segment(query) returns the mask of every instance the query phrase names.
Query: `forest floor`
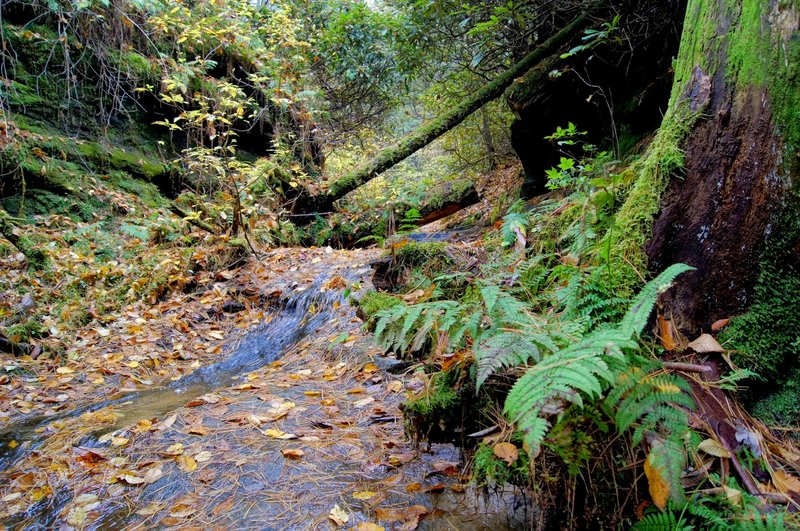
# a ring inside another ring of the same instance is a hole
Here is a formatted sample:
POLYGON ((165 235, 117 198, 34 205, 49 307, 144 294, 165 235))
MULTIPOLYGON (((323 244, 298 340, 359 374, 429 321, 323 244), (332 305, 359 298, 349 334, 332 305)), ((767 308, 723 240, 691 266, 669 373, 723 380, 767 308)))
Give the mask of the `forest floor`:
MULTIPOLYGON (((46 277, 27 270, 22 256, 8 256, 3 262, 2 314, 7 321, 35 320, 47 327, 29 341, 43 348, 43 355, 16 357, 4 353, 0 382, 0 519, 9 528, 70 526, 75 528, 176 526, 180 527, 413 529, 422 522, 427 529, 500 529, 524 526, 531 518, 526 501, 510 488, 487 495, 471 486, 459 451, 451 445, 418 446, 405 436, 399 405, 406 397, 425 393, 429 383, 424 371, 396 371, 397 360, 383 356, 347 301, 371 289, 371 263, 381 255, 381 250, 333 250, 329 248, 288 248, 262 251, 261 256, 238 259, 231 268, 208 268, 184 279, 170 265, 187 260, 174 246, 151 246, 131 235, 121 235, 117 248, 132 251, 101 262, 91 223, 79 223, 57 216, 38 218, 38 230, 51 231, 53 267, 46 277), (110 294, 146 285, 166 269, 168 288, 151 296, 109 302, 110 294), (26 309, 23 292, 37 305, 26 309), (85 253, 77 248, 86 241, 92 241, 85 253)), ((225 242, 207 238, 192 251, 191 261, 210 261, 225 248, 225 242)), ((135 221, 141 210, 121 223, 135 221)), ((508 183, 516 169, 506 169, 508 183)), ((114 193, 99 185, 100 193, 114 193)))

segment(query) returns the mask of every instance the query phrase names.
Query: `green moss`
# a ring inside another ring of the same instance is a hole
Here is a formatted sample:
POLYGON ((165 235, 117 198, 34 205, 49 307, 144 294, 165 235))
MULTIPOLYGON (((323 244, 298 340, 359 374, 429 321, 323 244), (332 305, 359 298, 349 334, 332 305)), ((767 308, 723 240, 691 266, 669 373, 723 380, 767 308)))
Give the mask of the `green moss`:
POLYGON ((642 158, 633 163, 628 172, 635 178, 616 217, 615 223, 597 247, 601 261, 609 265, 613 287, 622 297, 631 297, 647 270, 647 258, 643 247, 652 235, 654 219, 660 208, 661 198, 672 176, 680 172, 684 166, 684 155, 680 146, 699 113, 690 113, 685 105, 680 105, 666 116, 653 141, 642 158))
POLYGON ((31 319, 26 322, 7 327, 4 332, 7 337, 14 341, 18 342, 27 343, 33 338, 40 338, 46 330, 42 324, 36 320, 31 319))
POLYGON ((771 393, 756 401, 752 408, 753 415, 769 425, 776 426, 800 426, 800 401, 798 397, 800 393, 800 370, 796 369, 788 375, 778 392, 771 393))
POLYGON ((369 291, 362 297, 354 302, 363 314, 365 321, 369 321, 378 312, 395 306, 404 304, 400 298, 392 295, 377 291, 369 291))
POLYGON ((446 373, 439 372, 431 375, 429 385, 419 395, 406 401, 401 405, 406 431, 415 439, 439 440, 443 437, 452 439, 452 432, 462 424, 461 412, 464 406, 464 393, 457 389, 460 370, 453 370, 446 373))
MULTIPOLYGON (((800 239, 800 211, 789 206, 790 213, 776 230, 781 233, 768 243, 749 310, 743 315, 734 318, 720 336, 726 348, 737 352, 736 363, 757 373, 771 382, 769 386, 772 390, 776 381, 779 385, 786 381, 787 375, 800 369, 800 284, 800 268, 796 262, 795 247, 800 239)), ((795 197, 794 206, 800 201, 795 197)))
POLYGON ((478 447, 473 457, 473 478, 479 486, 509 484, 524 487, 530 487, 530 460, 528 454, 522 447, 521 439, 516 433, 512 441, 518 448, 518 458, 510 465, 494 455, 493 447, 482 443, 478 447))

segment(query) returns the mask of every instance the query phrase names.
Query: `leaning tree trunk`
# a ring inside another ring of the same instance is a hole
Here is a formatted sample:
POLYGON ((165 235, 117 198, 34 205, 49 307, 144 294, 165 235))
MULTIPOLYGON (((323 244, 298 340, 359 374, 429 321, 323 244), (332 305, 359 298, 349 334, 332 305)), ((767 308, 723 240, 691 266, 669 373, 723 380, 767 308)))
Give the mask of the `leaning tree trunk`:
POLYGON ((503 94, 514 81, 535 67, 547 64, 547 69, 537 69, 539 79, 545 79, 548 73, 559 61, 562 47, 573 39, 588 24, 588 17, 582 14, 551 37, 498 77, 467 98, 459 105, 409 134, 396 145, 384 150, 366 164, 332 183, 327 194, 312 201, 313 205, 298 204, 296 211, 302 212, 309 209, 325 210, 334 202, 415 153, 461 123, 474 112, 503 94))
POLYGON ((769 0, 689 0, 680 54, 677 61, 671 108, 660 133, 685 135, 682 147, 685 158, 685 177, 672 179, 665 190, 646 250, 650 269, 657 271, 679 261, 698 268, 668 293, 667 307, 686 329, 706 328, 715 320, 739 314, 752 302, 753 289, 766 261, 787 260, 797 264, 798 252, 797 200, 798 170, 797 146, 800 139, 800 35, 800 1, 780 2, 769 0))

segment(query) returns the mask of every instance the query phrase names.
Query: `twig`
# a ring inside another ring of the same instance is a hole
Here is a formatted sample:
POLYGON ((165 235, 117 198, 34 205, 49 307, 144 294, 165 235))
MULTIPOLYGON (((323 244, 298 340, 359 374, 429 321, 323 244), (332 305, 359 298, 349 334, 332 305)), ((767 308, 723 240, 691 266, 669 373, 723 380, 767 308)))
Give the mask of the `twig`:
POLYGON ((697 364, 684 363, 680 362, 663 362, 663 366, 668 369, 681 371, 688 372, 703 373, 712 372, 713 368, 709 366, 697 364))

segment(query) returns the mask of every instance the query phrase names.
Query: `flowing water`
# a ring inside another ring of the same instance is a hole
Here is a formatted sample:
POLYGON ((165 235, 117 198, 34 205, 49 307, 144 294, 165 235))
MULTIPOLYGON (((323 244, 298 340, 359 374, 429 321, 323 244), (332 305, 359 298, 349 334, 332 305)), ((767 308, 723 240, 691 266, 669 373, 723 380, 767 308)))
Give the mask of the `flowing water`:
MULTIPOLYGON (((164 506, 162 514, 181 500, 203 500, 207 526, 245 529, 330 528, 326 512, 348 491, 360 490, 381 492, 383 504, 432 506, 436 516, 429 516, 422 526, 433 529, 512 529, 525 527, 530 518, 528 504, 514 492, 503 491, 492 497, 478 496, 472 488, 468 497, 460 491, 440 491, 440 477, 430 471, 444 461, 459 462, 460 452, 451 446, 436 445, 398 469, 370 456, 380 452, 400 452, 402 425, 374 426, 368 415, 355 418, 341 429, 330 427, 330 408, 310 407, 307 412, 280 425, 282 430, 303 432, 321 448, 305 447, 308 454, 302 461, 288 467, 275 442, 248 425, 231 425, 229 420, 209 414, 204 420, 210 428, 228 435, 207 442, 203 448, 219 453, 218 462, 210 463, 200 481, 172 466, 158 481, 128 491, 93 489, 101 497, 87 529, 163 526, 169 518, 151 522, 141 516, 142 507, 164 506), (418 481, 436 491, 407 492, 400 484, 418 481)), ((138 422, 178 412, 177 430, 145 435, 124 450, 125 460, 144 462, 163 460, 164 448, 172 444, 197 445, 197 437, 185 434, 190 415, 184 405, 213 391, 228 402, 230 412, 242 416, 263 411, 265 400, 256 396, 232 399, 232 389, 247 379, 242 377, 268 366, 316 334, 340 332, 332 323, 350 323, 353 315, 342 319, 342 291, 323 288, 333 273, 320 274, 310 286, 290 292, 277 307, 272 308, 264 322, 246 334, 220 361, 201 367, 189 375, 165 385, 78 407, 54 416, 34 418, 8 426, 0 435, 0 471, 24 464, 64 422, 112 405, 118 420, 81 438, 72 445, 101 452, 109 450, 108 434, 123 434, 138 422)), ((3 523, 11 528, 44 529, 58 527, 75 512, 75 498, 87 489, 67 483, 53 485, 54 492, 3 523)), ((311 385, 295 384, 281 393, 283 399, 301 401, 308 392, 318 392, 321 381, 311 385)), ((361 384, 351 379, 335 382, 322 394, 361 392, 361 384)), ((349 282, 368 282, 369 268, 336 271, 349 282)), ((349 498, 352 510, 363 510, 362 515, 372 514, 369 508, 358 509, 349 498)))

